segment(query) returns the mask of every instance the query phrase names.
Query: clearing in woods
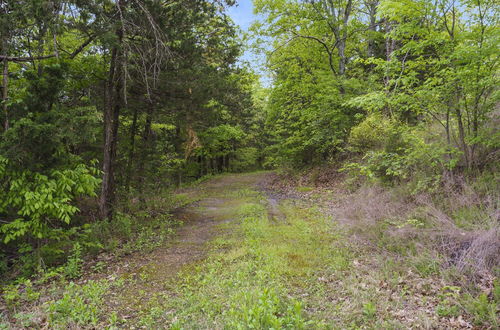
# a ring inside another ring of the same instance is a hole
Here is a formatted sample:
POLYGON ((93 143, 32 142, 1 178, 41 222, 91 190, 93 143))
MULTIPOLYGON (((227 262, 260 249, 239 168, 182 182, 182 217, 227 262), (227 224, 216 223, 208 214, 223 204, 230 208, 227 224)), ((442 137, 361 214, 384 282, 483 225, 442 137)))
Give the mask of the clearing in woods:
MULTIPOLYGON (((427 260, 418 255, 407 259, 389 254, 353 231, 348 224, 338 222, 318 199, 289 198, 270 188, 271 172, 226 174, 176 192, 179 199, 193 202, 174 212, 173 217, 182 222, 175 235, 161 244, 126 255, 117 261, 108 261, 102 269, 91 272, 75 283, 54 281, 34 291, 32 286, 26 286, 20 298, 34 303, 25 306, 10 304, 15 310, 10 321, 14 328, 24 328, 49 326, 55 328, 148 328, 195 329, 288 329, 385 328, 471 328, 471 324, 456 306, 454 286, 450 286, 427 260)), ((479 310, 490 319, 495 320, 496 306, 479 310)), ((160 228, 146 232, 147 236, 162 235, 160 228)), ((396 242, 391 241, 391 247, 401 249, 396 242)), ((0 321, 0 329, 9 325, 0 321)), ((141 246, 140 239, 133 243, 141 246)))
POLYGON ((347 231, 310 202, 287 199, 261 189, 270 173, 257 173, 222 176, 181 192, 198 201, 176 212, 174 216, 184 222, 173 240, 168 245, 146 255, 136 255, 119 264, 111 279, 119 279, 124 284, 114 287, 106 296, 107 315, 114 315, 115 324, 130 327, 215 328, 291 328, 384 327, 433 326, 442 325, 433 308, 438 302, 432 292, 436 279, 416 275, 409 268, 354 242, 347 231))

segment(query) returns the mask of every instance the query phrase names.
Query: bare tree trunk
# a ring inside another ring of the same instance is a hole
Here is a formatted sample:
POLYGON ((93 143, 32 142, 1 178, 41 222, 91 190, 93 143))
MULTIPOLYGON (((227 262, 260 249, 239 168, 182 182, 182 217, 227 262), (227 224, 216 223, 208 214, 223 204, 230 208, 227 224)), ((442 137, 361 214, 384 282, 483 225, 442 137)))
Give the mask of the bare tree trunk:
POLYGON ((462 115, 461 110, 457 107, 455 111, 457 118, 458 127, 460 144, 461 144, 462 150, 463 151, 467 169, 470 169, 470 165, 469 152, 467 144, 465 140, 465 131, 463 123, 462 115))
POLYGON ((151 142, 152 130, 151 128, 152 124, 153 104, 151 99, 148 104, 147 112, 146 113, 146 117, 143 134, 143 143, 141 157, 138 170, 139 176, 139 184, 138 189, 141 194, 144 188, 146 175, 145 172, 145 165, 147 164, 149 156, 149 152, 151 147, 151 142))
MULTIPOLYGON (((368 10, 369 20, 369 26, 368 28, 371 33, 375 33, 376 31, 377 24, 376 23, 376 18, 378 1, 374 0, 376 1, 369 1, 365 4, 368 10)), ((368 40, 368 44, 367 53, 368 57, 373 57, 376 55, 375 48, 376 45, 373 36, 369 36, 368 40)))
POLYGON ((130 188, 131 179, 132 173, 131 175, 132 167, 134 162, 135 154, 135 138, 137 131, 138 109, 136 108, 138 107, 134 108, 132 124, 131 123, 130 134, 129 151, 126 170, 126 178, 125 187, 127 192, 128 192, 130 188))
MULTIPOLYGON (((391 61, 392 59, 392 55, 396 47, 395 40, 389 37, 386 37, 385 43, 386 53, 386 59, 387 61, 391 61)), ((388 21, 386 21, 386 32, 387 34, 391 32, 392 30, 392 23, 388 21)))
POLYGON ((118 102, 119 94, 119 89, 120 79, 116 79, 119 70, 118 57, 118 49, 115 47, 112 51, 112 55, 109 74, 106 91, 106 105, 104 111, 104 142, 103 165, 103 174, 101 194, 99 203, 100 209, 100 215, 103 219, 107 218, 111 220, 113 212, 113 207, 115 199, 114 174, 114 164, 116 156, 117 134, 118 122, 120 106, 118 102))
MULTIPOLYGON (((123 85, 123 65, 122 60, 123 54, 122 47, 124 32, 123 22, 121 22, 121 26, 117 29, 116 34, 118 38, 118 45, 113 47, 106 91, 106 105, 104 111, 104 133, 103 168, 103 175, 100 199, 99 201, 100 217, 103 219, 111 219, 113 215, 113 211, 115 202, 115 185, 114 174, 118 134, 119 120, 119 115, 122 104, 121 100, 123 85)), ((124 4, 124 0, 118 0, 117 6, 119 11, 123 10, 124 4)))
POLYGON ((343 40, 338 43, 339 67, 339 74, 340 76, 344 76, 345 75, 346 67, 346 62, 345 49, 346 45, 345 40, 343 40))
POLYGON ((3 68, 2 97, 2 101, 3 105, 2 106, 4 114, 4 131, 7 131, 9 128, 9 118, 7 102, 8 100, 8 83, 9 65, 9 61, 5 59, 3 62, 3 68))

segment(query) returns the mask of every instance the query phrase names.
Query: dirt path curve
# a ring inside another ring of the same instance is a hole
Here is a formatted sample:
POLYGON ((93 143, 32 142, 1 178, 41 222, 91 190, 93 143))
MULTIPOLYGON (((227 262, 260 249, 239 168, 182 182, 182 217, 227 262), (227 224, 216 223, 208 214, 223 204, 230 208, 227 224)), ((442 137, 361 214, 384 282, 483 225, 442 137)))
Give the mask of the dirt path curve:
POLYGON ((170 284, 176 277, 181 270, 202 261, 207 255, 207 243, 213 238, 222 233, 221 224, 231 222, 237 218, 236 210, 245 200, 239 192, 261 186, 268 177, 269 173, 251 173, 247 174, 226 175, 209 181, 198 186, 180 191, 193 197, 202 198, 196 202, 174 212, 174 217, 183 222, 173 239, 163 246, 148 254, 140 253, 128 257, 114 267, 112 274, 107 278, 116 279, 125 279, 126 284, 109 294, 107 308, 110 312, 117 311, 119 316, 126 319, 136 318, 141 311, 145 311, 160 295, 167 293, 172 294, 170 284))

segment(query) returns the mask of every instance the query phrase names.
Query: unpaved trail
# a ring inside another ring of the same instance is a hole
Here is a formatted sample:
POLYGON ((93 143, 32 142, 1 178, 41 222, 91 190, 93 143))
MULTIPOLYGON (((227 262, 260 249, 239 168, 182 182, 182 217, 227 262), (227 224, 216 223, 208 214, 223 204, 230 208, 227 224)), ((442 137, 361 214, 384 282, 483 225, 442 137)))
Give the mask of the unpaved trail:
MULTIPOLYGON (((237 218, 237 210, 245 200, 237 193, 245 189, 254 189, 267 179, 268 173, 251 173, 247 174, 225 175, 195 187, 185 189, 180 192, 200 199, 192 204, 177 210, 172 215, 183 223, 178 229, 175 236, 164 246, 160 247, 149 253, 139 253, 130 256, 114 266, 112 271, 106 275, 109 280, 124 279, 126 284, 119 289, 112 291, 108 296, 107 310, 117 312, 122 319, 132 319, 137 317, 141 311, 147 310, 160 296, 176 294, 169 285, 177 276, 180 271, 186 267, 195 265, 203 260, 207 254, 207 242, 224 232, 220 225, 231 222, 237 218)), ((275 212, 275 205, 270 200, 270 212, 275 212)))

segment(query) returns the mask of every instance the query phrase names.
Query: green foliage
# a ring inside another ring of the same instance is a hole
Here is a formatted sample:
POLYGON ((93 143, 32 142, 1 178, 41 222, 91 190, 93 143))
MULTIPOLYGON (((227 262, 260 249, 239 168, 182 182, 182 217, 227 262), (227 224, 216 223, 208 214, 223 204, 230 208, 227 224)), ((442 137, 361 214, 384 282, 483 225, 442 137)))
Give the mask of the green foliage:
POLYGON ((231 320, 226 326, 236 329, 305 329, 308 322, 304 321, 301 303, 297 301, 293 302, 283 303, 278 295, 271 289, 265 288, 256 300, 249 294, 242 298, 242 304, 229 310, 229 316, 231 320))
POLYGON ((360 174, 370 178, 377 178, 386 183, 400 182, 415 179, 414 191, 430 190, 436 187, 439 183, 443 172, 453 170, 457 163, 456 152, 440 145, 439 143, 427 141, 429 137, 426 132, 419 128, 413 128, 396 121, 387 120, 377 115, 370 115, 351 131, 350 141, 353 151, 362 153, 363 157, 361 161, 346 164, 343 169, 355 174, 360 174))
POLYGON ((441 289, 441 291, 438 296, 440 301, 436 308, 436 312, 439 316, 444 317, 455 317, 460 314, 460 310, 457 301, 460 295, 460 287, 452 286, 446 286, 441 289))
POLYGON ((82 272, 82 266, 83 262, 82 257, 82 250, 81 246, 77 241, 74 245, 70 255, 64 267, 64 275, 69 279, 75 279, 80 277, 82 272))
POLYGON ((108 283, 100 281, 90 281, 86 284, 81 286, 72 282, 64 288, 63 296, 59 299, 48 303, 46 308, 49 315, 49 322, 52 327, 56 327, 95 326, 98 324, 103 312, 104 295, 109 287, 108 283))
POLYGON ((363 305, 363 313, 368 319, 372 319, 376 316, 377 310, 377 308, 375 304, 371 302, 369 302, 363 305))
POLYGON ((238 149, 236 153, 235 158, 230 165, 231 170, 236 172, 240 172, 253 169, 258 165, 258 159, 260 155, 258 149, 254 147, 244 147, 238 149))
POLYGON ((390 139, 394 139, 393 135, 397 134, 397 123, 394 122, 377 113, 374 113, 369 115, 360 123, 351 129, 349 139, 349 145, 353 150, 355 152, 360 152, 362 153, 371 150, 377 150, 384 149, 390 139))
POLYGON ((3 242, 7 243, 27 235, 38 239, 51 237, 51 231, 54 227, 52 221, 56 220, 63 224, 69 224, 73 215, 78 212, 78 208, 72 204, 78 196, 96 196, 95 190, 101 181, 95 177, 97 173, 94 169, 81 164, 72 169, 60 170, 53 170, 47 175, 26 171, 19 171, 11 168, 10 163, 4 158, 0 158, 0 177, 2 181, 2 190, 0 194, 0 213, 9 214, 13 220, 0 226, 3 242))
POLYGON ((494 127, 498 116, 494 112, 494 104, 498 103, 498 59, 494 50, 498 40, 498 9, 492 3, 466 2, 459 5, 445 1, 388 1, 355 3, 342 1, 280 2, 262 0, 255 3, 256 11, 265 17, 253 26, 253 32, 260 37, 270 39, 274 50, 266 52, 269 70, 273 72, 274 78, 267 105, 267 122, 271 145, 266 150, 266 167, 284 165, 301 166, 335 157, 361 156, 364 160, 346 166, 359 174, 387 182, 413 181, 414 192, 438 187, 442 174, 465 169, 477 169, 492 163, 491 158, 498 140, 494 127), (332 14, 331 5, 345 15, 341 18, 332 14), (389 23, 376 26, 381 18, 389 23), (346 64, 344 72, 340 72, 342 64, 346 64))
MULTIPOLYGON (((230 170, 240 171, 256 167, 263 115, 259 115, 263 100, 253 99, 252 91, 260 88, 257 76, 236 61, 242 48, 235 25, 226 17, 226 7, 232 5, 232 1, 214 4, 210 1, 176 0, 167 4, 147 0, 140 4, 99 1, 61 1, 51 6, 45 1, 10 2, 0 9, 1 54, 10 58, 1 62, 8 64, 6 98, 0 101, 2 109, 0 116, 0 236, 2 246, 27 272, 43 265, 42 258, 50 266, 63 263, 71 240, 78 238, 81 243, 82 254, 99 251, 101 242, 89 236, 102 234, 89 231, 87 224, 94 218, 97 200, 87 197, 95 197, 100 181, 96 178, 101 174, 86 165, 93 159, 102 158, 104 127, 110 128, 109 112, 115 109, 120 114, 112 119, 117 131, 112 139, 112 166, 102 165, 112 179, 111 195, 120 196, 108 207, 118 209, 120 198, 127 199, 129 191, 143 195, 151 190, 195 180, 206 174, 230 170), (190 140, 189 132, 199 133, 202 144, 190 140), (117 36, 118 27, 125 22, 124 37, 117 36), (20 249, 26 243, 31 246, 31 251, 20 249), (108 79, 122 74, 124 79, 108 79), (122 62, 115 60, 123 57, 129 60, 122 62), (22 57, 18 61, 9 57, 22 57)), ((101 226, 105 233, 117 236, 107 242, 116 248, 133 236, 135 218, 126 216, 123 211, 116 224, 101 226)), ((148 245, 146 236, 153 230, 143 232, 140 245, 148 245)))
POLYGON ((210 128, 200 134, 200 138, 202 147, 196 150, 196 154, 205 158, 212 159, 216 159, 220 157, 226 157, 235 153, 237 146, 241 145, 242 142, 245 137, 245 134, 241 128, 225 124, 210 128))
MULTIPOLYGON (((477 325, 497 327, 499 326, 498 313, 498 307, 499 305, 498 296, 494 297, 491 301, 487 295, 488 294, 482 293, 478 296, 474 297, 468 294, 465 299, 465 306, 466 311, 472 315, 475 323, 477 325)), ((498 283, 496 283, 495 287, 497 291, 498 283)))
POLYGON ((40 296, 40 292, 35 289, 31 280, 19 278, 15 284, 10 284, 5 286, 2 291, 2 297, 6 304, 10 309, 14 309, 22 303, 32 303, 38 300, 40 296))

